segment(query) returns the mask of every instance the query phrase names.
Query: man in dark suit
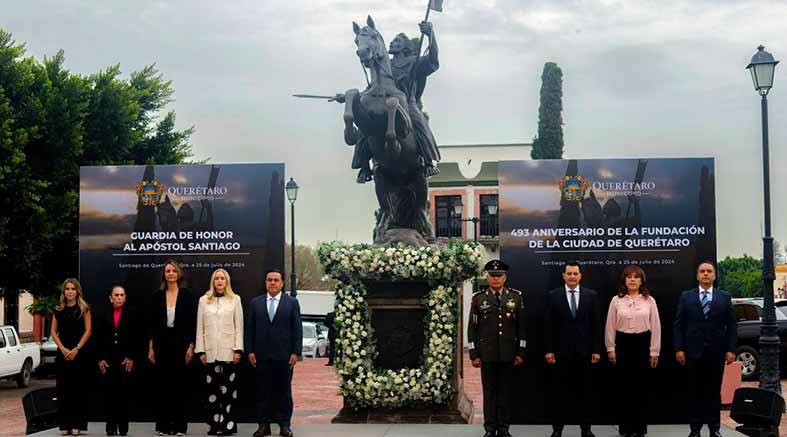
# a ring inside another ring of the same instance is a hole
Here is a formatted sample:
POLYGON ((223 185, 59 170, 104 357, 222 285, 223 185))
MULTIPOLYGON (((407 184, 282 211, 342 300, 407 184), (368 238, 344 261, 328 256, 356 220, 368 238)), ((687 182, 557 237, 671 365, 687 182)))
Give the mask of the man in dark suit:
POLYGON ((134 315, 126 306, 126 293, 124 287, 118 283, 112 286, 110 294, 111 309, 103 313, 95 322, 95 327, 98 365, 101 375, 101 380, 105 395, 106 434, 126 436, 128 432, 128 426, 129 380, 137 360, 142 356, 144 348, 144 337, 141 326, 134 315))
POLYGON ((336 354, 335 353, 336 336, 337 332, 335 321, 335 311, 332 311, 326 314, 325 323, 328 329, 329 353, 329 360, 326 366, 332 366, 334 363, 336 354))
POLYGON ((702 424, 707 424, 712 437, 720 437, 720 413, 721 403, 720 392, 725 362, 729 364, 734 361, 737 337, 737 324, 730 295, 726 292, 712 287, 716 277, 715 265, 707 260, 697 267, 697 280, 700 286, 683 292, 678 302, 676 316, 674 323, 674 347, 678 363, 688 369, 690 430, 689 437, 699 437, 702 424))
POLYGON ((246 325, 245 346, 249 360, 256 370, 257 397, 256 402, 259 427, 253 437, 259 437, 271 435, 270 423, 276 423, 280 426, 280 436, 293 436, 290 425, 293 409, 291 383, 293 369, 302 350, 302 341, 303 335, 300 308, 297 300, 281 292, 284 285, 282 273, 278 270, 269 270, 265 276, 267 293, 252 299, 246 325))
POLYGON ((567 416, 575 419, 579 422, 582 437, 594 437, 590 424, 596 403, 591 397, 593 390, 591 383, 593 366, 600 361, 603 350, 603 329, 601 321, 599 297, 595 291, 581 286, 581 268, 578 262, 570 261, 565 264, 563 274, 564 286, 548 292, 545 314, 544 338, 546 351, 545 360, 553 369, 554 382, 552 392, 553 430, 552 437, 561 437, 567 416))
POLYGON ((491 260, 485 266, 489 287, 473 294, 468 324, 468 348, 473 367, 481 368, 482 383, 485 437, 509 437, 511 392, 514 376, 514 367, 523 364, 526 345, 524 303, 521 292, 504 286, 508 266, 500 260, 491 260))

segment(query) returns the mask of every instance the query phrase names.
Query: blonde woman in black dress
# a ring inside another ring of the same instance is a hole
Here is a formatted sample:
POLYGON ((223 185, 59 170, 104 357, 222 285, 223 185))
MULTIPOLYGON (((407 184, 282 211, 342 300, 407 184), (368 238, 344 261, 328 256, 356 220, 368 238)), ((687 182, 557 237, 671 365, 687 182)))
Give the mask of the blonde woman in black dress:
POLYGON ((88 369, 91 363, 85 360, 80 352, 91 336, 92 328, 92 320, 90 307, 84 299, 81 287, 77 279, 69 278, 64 281, 61 291, 60 301, 53 314, 51 330, 51 336, 58 348, 58 352, 56 360, 57 372, 56 382, 58 401, 58 421, 61 435, 72 435, 76 436, 87 430, 87 421, 85 392, 84 388, 88 369))

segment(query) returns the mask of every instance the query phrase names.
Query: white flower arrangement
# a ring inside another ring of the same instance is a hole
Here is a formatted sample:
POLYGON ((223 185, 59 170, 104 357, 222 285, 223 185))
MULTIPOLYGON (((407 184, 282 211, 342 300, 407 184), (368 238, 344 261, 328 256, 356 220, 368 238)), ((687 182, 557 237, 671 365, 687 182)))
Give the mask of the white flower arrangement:
POLYGON ((456 285, 478 274, 486 250, 478 243, 451 241, 444 247, 371 246, 367 245, 345 246, 336 242, 322 244, 318 250, 318 256, 327 274, 338 281, 335 308, 337 325, 340 329, 336 344, 342 358, 337 360, 336 369, 340 378, 340 391, 352 407, 397 407, 427 403, 441 404, 447 402, 454 392, 448 380, 454 371, 454 357, 457 334, 457 301, 460 290, 456 285), (366 289, 362 281, 371 279, 428 281, 431 290, 426 300, 427 312, 425 323, 427 329, 421 367, 395 370, 374 368, 373 361, 376 353, 373 333, 365 301, 366 289))

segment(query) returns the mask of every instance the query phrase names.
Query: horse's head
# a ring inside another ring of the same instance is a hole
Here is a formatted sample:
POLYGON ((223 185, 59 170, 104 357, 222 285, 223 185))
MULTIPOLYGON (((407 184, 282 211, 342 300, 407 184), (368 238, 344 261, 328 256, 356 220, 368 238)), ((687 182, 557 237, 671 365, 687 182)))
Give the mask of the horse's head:
POLYGON ((367 25, 361 28, 357 23, 353 22, 353 30, 356 36, 355 41, 357 48, 357 54, 361 62, 365 67, 370 68, 376 63, 380 61, 387 56, 386 46, 382 37, 376 29, 374 21, 369 15, 367 18, 367 25))

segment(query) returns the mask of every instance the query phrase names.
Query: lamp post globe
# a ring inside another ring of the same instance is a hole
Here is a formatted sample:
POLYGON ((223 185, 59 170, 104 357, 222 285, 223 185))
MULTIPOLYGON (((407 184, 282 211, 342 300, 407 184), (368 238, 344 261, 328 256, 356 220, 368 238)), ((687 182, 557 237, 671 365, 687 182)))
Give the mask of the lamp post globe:
POLYGON ((297 199, 297 195, 298 193, 299 187, 292 177, 290 178, 285 187, 287 197, 290 203, 294 203, 297 199))
POLYGON ((772 54, 766 51, 764 46, 760 45, 757 49, 757 52, 753 55, 750 64, 745 68, 750 71, 755 89, 763 96, 767 95, 773 84, 774 75, 776 65, 780 62, 775 60, 772 54))
POLYGON ((453 203, 452 205, 453 211, 454 216, 460 216, 461 218, 463 208, 463 204, 461 196, 459 196, 453 203))
POLYGON ((493 216, 497 215, 499 206, 497 200, 495 200, 487 205, 488 215, 493 216))

